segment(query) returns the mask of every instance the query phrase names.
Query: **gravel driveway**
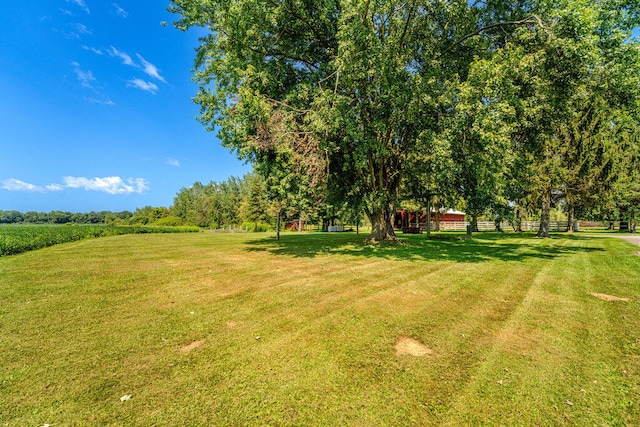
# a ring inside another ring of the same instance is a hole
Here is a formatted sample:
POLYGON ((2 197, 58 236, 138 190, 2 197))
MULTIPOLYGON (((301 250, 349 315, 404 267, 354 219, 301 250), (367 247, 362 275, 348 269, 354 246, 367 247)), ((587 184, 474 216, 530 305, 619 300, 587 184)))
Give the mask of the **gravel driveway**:
POLYGON ((614 236, 614 237, 623 239, 629 242, 637 245, 640 246, 640 235, 635 235, 631 236, 614 236))

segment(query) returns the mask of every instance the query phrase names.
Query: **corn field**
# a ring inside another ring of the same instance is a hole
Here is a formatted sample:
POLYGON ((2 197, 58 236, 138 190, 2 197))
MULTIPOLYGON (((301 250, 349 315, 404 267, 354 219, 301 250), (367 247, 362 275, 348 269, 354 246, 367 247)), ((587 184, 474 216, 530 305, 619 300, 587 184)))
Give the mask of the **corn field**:
POLYGON ((13 226, 0 226, 0 256, 13 255, 54 245, 83 239, 127 234, 144 233, 161 233, 194 232, 200 231, 198 227, 171 227, 109 226, 101 225, 81 226, 23 225, 13 226))

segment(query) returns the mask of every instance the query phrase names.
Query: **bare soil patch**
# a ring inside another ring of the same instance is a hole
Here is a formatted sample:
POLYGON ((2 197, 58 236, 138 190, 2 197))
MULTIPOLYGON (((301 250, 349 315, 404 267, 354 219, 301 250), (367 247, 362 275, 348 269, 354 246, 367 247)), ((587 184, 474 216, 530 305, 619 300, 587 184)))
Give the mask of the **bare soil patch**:
POLYGON ((544 347, 543 342, 544 338, 541 332, 537 329, 525 327, 523 324, 518 326, 505 328, 500 331, 496 337, 495 342, 500 346, 503 351, 519 355, 532 357, 544 347))
POLYGON ((204 344, 205 340, 195 340, 189 344, 185 346, 181 347, 180 351, 184 353, 188 353, 204 344))
POLYGON ((433 354, 433 350, 429 348, 420 342, 412 338, 404 336, 399 336, 395 343, 396 355, 409 355, 419 357, 424 357, 422 356, 433 354))
POLYGON ((606 294, 593 292, 589 292, 589 294, 593 296, 601 299, 607 301, 629 301, 629 299, 627 298, 616 297, 616 296, 606 294))

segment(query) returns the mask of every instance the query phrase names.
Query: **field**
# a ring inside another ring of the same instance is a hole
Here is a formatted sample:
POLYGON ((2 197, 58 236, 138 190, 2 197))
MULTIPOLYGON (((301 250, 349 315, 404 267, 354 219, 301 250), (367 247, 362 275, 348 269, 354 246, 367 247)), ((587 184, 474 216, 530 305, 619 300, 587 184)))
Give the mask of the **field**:
POLYGON ((39 249, 57 244, 89 238, 141 233, 161 233, 194 232, 200 231, 197 227, 157 227, 89 225, 75 226, 25 225, 12 225, 10 226, 0 226, 0 256, 12 255, 32 250, 39 249))
POLYGON ((364 246, 355 234, 286 234, 279 243, 267 233, 226 234, 194 233, 190 234, 137 234, 82 240, 0 259, 0 426, 54 426, 351 425, 355 426, 454 425, 640 425, 640 248, 606 234, 566 236, 558 233, 549 239, 535 239, 530 235, 479 233, 471 240, 426 240, 424 235, 404 236, 403 246, 364 246))

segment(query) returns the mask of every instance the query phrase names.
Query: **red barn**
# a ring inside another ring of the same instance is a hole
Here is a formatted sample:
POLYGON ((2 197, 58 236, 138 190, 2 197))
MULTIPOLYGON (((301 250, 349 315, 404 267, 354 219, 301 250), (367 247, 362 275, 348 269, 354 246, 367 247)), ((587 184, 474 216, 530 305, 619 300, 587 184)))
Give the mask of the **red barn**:
MULTIPOLYGON (((416 211, 398 210, 396 213, 394 220, 394 228, 397 229, 418 228, 422 230, 426 228, 426 224, 427 218, 426 211, 416 211)), ((464 223, 465 217, 465 213, 451 209, 441 209, 439 215, 439 222, 449 222, 464 223)), ((432 209, 430 217, 432 223, 436 223, 436 211, 432 209)))
MULTIPOLYGON (((466 213, 458 211, 451 209, 449 209, 443 212, 441 211, 440 215, 439 220, 443 222, 464 222, 466 213)), ((431 216, 433 221, 435 221, 435 210, 431 216)))

